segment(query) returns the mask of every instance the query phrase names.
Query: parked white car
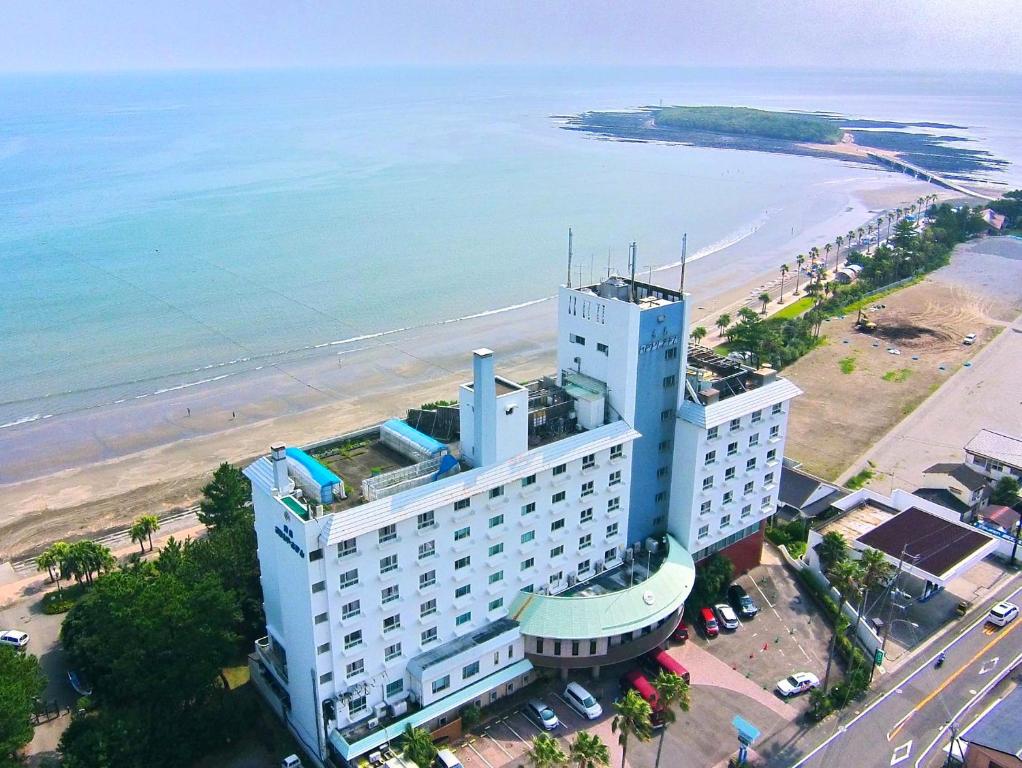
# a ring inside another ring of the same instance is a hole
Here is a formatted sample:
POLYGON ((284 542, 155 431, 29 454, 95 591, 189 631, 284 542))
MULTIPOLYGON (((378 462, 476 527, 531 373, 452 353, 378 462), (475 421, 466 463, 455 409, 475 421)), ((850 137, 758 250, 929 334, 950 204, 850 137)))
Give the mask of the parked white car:
POLYGON ((601 706, 594 696, 578 683, 573 682, 568 684, 563 695, 566 702, 581 715, 590 720, 594 720, 602 716, 603 711, 601 706))
POLYGON ((1008 624, 1019 616, 1019 607, 1009 602, 999 602, 991 608, 987 618, 987 622, 994 625, 1002 627, 1008 624))
POLYGON ((556 729, 559 725, 559 721, 555 712, 544 702, 537 699, 533 699, 528 702, 526 706, 527 713, 533 721, 538 721, 542 728, 546 730, 551 730, 556 729))
POLYGON ((726 603, 715 604, 714 608, 718 621, 723 628, 730 631, 736 630, 739 626, 739 621, 733 609, 726 603))
POLYGON ((4 630, 0 632, 0 644, 7 645, 19 649, 23 649, 28 645, 30 638, 29 634, 18 630, 4 630))
POLYGON ((963 339, 963 345, 972 345, 976 342, 977 335, 976 333, 968 333, 963 339))
POLYGON ((786 698, 803 693, 819 686, 820 682, 817 676, 811 673, 805 672, 795 673, 780 681, 776 685, 776 690, 781 696, 786 698))

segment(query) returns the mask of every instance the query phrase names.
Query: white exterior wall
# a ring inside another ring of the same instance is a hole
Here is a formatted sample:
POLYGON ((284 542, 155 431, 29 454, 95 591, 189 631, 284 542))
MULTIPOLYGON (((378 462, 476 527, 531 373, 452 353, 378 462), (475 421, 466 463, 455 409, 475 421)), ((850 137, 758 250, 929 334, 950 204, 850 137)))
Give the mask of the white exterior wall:
POLYGON ((978 472, 989 478, 994 482, 1004 477, 1012 477, 1018 480, 1022 478, 1022 468, 1014 467, 1011 465, 971 453, 966 451, 966 465, 978 472))
POLYGON ((410 675, 410 687, 413 693, 423 705, 428 705, 499 670, 525 658, 524 640, 516 631, 511 637, 506 633, 435 664, 422 671, 421 675, 410 675), (449 686, 433 694, 434 683, 444 677, 449 678, 449 686), (479 668, 478 672, 468 677, 464 676, 465 668, 477 661, 479 668))

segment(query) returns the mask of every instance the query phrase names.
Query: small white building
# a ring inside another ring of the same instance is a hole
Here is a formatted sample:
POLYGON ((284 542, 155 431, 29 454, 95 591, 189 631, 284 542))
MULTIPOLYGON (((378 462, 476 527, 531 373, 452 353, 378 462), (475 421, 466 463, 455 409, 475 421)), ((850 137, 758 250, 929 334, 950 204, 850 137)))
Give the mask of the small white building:
POLYGON ((1022 481, 1022 438, 987 429, 982 429, 965 445, 966 465, 987 477, 994 482, 1003 477, 1011 477, 1022 481))

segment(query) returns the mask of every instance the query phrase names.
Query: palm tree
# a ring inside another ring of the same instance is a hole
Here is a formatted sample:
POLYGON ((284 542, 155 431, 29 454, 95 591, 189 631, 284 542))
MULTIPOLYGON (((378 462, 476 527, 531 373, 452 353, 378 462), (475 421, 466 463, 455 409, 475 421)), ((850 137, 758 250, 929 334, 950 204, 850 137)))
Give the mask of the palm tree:
POLYGON ((557 741, 547 733, 541 733, 533 737, 532 745, 526 754, 533 768, 559 768, 567 765, 568 757, 561 749, 557 741))
POLYGON ((576 768, 602 768, 609 765, 610 757, 609 749, 602 741, 598 735, 589 733, 585 731, 579 731, 569 747, 569 758, 576 768))
POLYGON ((896 217, 895 213, 889 211, 886 216, 888 224, 888 230, 887 239, 889 240, 891 236, 891 226, 896 217))
POLYGON ((854 230, 849 230, 846 237, 847 244, 849 249, 853 248, 852 247, 852 243, 855 238, 856 234, 854 230))
POLYGON ((829 258, 829 254, 833 247, 831 243, 827 243, 824 247, 825 258, 824 259, 824 268, 826 269, 829 258))
POLYGON ((400 737, 400 745, 404 756, 421 768, 431 768, 437 753, 437 750, 428 731, 421 728, 413 728, 409 723, 400 737))
POLYGON ((840 598, 826 669, 823 687, 824 692, 828 691, 832 664, 838 636, 843 630, 843 609, 849 595, 857 593, 862 579, 862 568, 858 562, 847 559, 842 559, 834 564, 828 574, 831 585, 838 591, 840 598))
POLYGON ((796 263, 797 267, 796 272, 796 282, 794 291, 794 295, 799 295, 799 281, 805 260, 805 256, 801 254, 796 257, 796 263))
POLYGON ((652 712, 650 704, 633 689, 629 689, 623 698, 613 704, 616 714, 612 722, 612 732, 619 734, 618 741, 622 749, 622 758, 621 767, 625 768, 625 764, 628 738, 633 735, 640 741, 647 741, 651 736, 652 729, 651 720, 652 712))
POLYGON ((694 339, 695 343, 699 344, 707 334, 707 329, 702 326, 698 326, 690 332, 691 339, 694 339))
POLYGON ((762 303, 762 307, 761 314, 765 315, 767 311, 767 307, 770 300, 770 296, 767 292, 763 292, 756 298, 762 303))
POLYGON ((856 232, 858 239, 858 244, 861 248, 863 238, 865 233, 864 227, 859 227, 856 232))
POLYGON ((781 281, 780 286, 780 295, 777 303, 783 303, 784 282, 786 274, 789 272, 789 268, 787 264, 782 264, 780 268, 781 281))
POLYGON ((56 556, 50 547, 43 551, 36 559, 37 571, 47 570, 51 584, 56 582, 56 576, 55 569, 59 564, 56 556))
POLYGON ((677 717, 675 706, 683 712, 688 712, 690 707, 689 686, 685 680, 676 674, 661 671, 653 682, 653 686, 657 694, 657 700, 661 708, 665 726, 661 731, 654 767, 659 768, 664 739, 667 730, 666 726, 676 721, 677 717))
POLYGON ((145 549, 146 532, 140 520, 136 520, 131 526, 129 530, 129 535, 132 541, 139 544, 141 551, 144 555, 145 549))
POLYGON ((717 327, 719 335, 721 336, 725 335, 725 331, 731 323, 732 319, 729 313, 725 313, 720 315, 715 322, 715 326, 717 327))
POLYGON ((862 569, 861 583, 863 590, 863 603, 869 591, 875 587, 887 583, 893 575, 894 568, 886 559, 885 555, 876 549, 867 547, 862 553, 858 563, 862 569))
POLYGON ((150 552, 153 550, 153 544, 152 537, 154 533, 160 529, 160 524, 159 519, 156 515, 148 514, 139 517, 135 522, 139 526, 148 539, 150 552))
MULTIPOLYGON (((868 237, 871 238, 875 227, 872 222, 867 225, 866 230, 868 237)), ((870 251, 871 243, 867 241, 867 246, 866 250, 868 254, 870 251)))
POLYGON ((844 242, 844 237, 840 235, 835 238, 837 249, 835 260, 835 272, 837 269, 840 261, 840 257, 841 247, 844 242))

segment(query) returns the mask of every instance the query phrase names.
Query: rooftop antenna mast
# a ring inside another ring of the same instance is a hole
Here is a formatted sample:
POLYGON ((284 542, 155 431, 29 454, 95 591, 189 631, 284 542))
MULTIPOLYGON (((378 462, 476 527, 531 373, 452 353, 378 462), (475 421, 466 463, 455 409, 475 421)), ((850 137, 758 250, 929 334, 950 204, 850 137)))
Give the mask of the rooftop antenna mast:
POLYGON ((612 267, 611 263, 612 257, 612 251, 611 247, 608 247, 607 270, 607 278, 609 279, 612 273, 612 267))
POLYGON ((685 275, 687 248, 687 233, 683 234, 681 262, 680 283, 679 293, 684 293, 685 275))
POLYGON ((636 302, 635 280, 635 276, 637 256, 637 250, 636 243, 634 240, 630 245, 630 277, 631 281, 630 288, 630 299, 632 303, 636 302))
POLYGON ((569 226, 568 235, 568 264, 567 287, 571 289, 571 277, 573 242, 573 233, 571 228, 569 226))

